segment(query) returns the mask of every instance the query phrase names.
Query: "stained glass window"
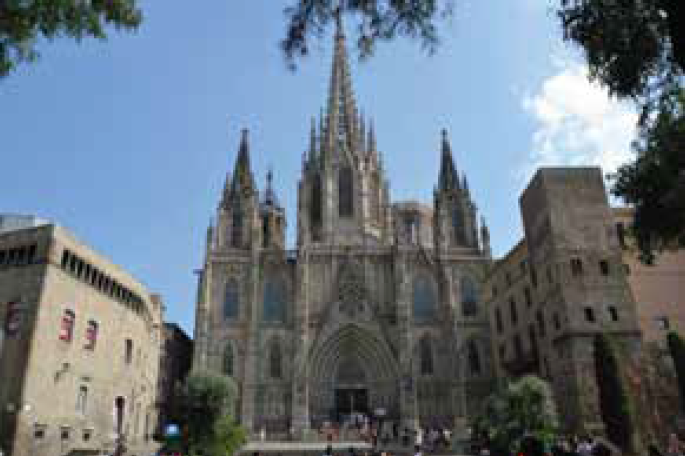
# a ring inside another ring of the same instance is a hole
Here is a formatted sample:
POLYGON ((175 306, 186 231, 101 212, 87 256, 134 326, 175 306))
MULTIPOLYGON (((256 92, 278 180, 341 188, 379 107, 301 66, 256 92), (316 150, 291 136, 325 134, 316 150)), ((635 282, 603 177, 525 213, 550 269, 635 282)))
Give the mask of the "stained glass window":
POLYGON ((480 358, 477 347, 474 341, 470 341, 468 348, 468 357, 469 365, 471 372, 475 374, 480 373, 481 369, 481 365, 480 358))
POLYGON ((426 274, 421 274, 414 279, 413 288, 413 309, 414 319, 418 321, 430 319, 434 317, 436 312, 436 297, 432 281, 426 274))
POLYGON ((285 292, 285 288, 282 282, 277 279, 268 279, 264 287, 263 316, 264 321, 273 322, 284 322, 286 318, 285 292))
POLYGON ((351 168, 346 166, 339 171, 339 215, 342 217, 351 217, 353 214, 353 177, 351 168))
POLYGON ((463 277, 461 280, 462 306, 463 316, 475 316, 477 313, 477 307, 478 295, 476 287, 474 282, 471 278, 467 277, 463 277))
POLYGON ((223 314, 225 319, 236 318, 238 317, 239 309, 239 297, 238 286, 235 281, 231 280, 226 284, 224 296, 224 301, 223 314))

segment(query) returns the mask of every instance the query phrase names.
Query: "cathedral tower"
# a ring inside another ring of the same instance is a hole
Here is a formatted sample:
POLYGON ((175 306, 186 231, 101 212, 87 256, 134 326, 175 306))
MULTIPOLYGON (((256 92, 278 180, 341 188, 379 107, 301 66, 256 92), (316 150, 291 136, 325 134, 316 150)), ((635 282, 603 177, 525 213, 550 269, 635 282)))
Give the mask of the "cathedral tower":
POLYGON ((304 156, 303 173, 298 190, 298 245, 339 243, 348 245, 368 242, 387 244, 391 240, 389 193, 380 154, 376 147, 374 125, 370 123, 367 131, 364 118, 357 110, 353 93, 343 27, 338 18, 336 31, 334 53, 327 108, 320 118, 318 132, 313 120, 309 149, 304 156))

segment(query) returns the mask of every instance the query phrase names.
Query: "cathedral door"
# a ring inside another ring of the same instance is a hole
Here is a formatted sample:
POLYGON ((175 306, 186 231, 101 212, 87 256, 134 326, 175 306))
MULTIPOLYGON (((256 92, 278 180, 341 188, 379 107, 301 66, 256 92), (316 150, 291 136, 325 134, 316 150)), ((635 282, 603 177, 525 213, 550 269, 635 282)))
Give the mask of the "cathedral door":
POLYGON ((368 391, 366 388, 337 388, 335 392, 335 402, 336 414, 339 419, 345 416, 354 413, 358 413, 369 414, 368 391))

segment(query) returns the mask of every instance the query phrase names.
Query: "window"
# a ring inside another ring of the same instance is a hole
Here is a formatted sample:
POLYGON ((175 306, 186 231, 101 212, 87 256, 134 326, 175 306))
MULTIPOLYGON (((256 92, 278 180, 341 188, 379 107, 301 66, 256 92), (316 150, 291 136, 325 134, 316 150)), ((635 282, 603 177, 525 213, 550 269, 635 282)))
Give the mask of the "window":
POLYGON ((507 286, 511 286, 512 284, 512 279, 511 274, 510 272, 506 272, 505 277, 507 284, 507 286))
POLYGON ((620 247, 623 249, 627 249, 626 236, 626 230, 625 225, 623 222, 620 222, 616 223, 616 231, 620 247))
POLYGON ((228 376, 234 376, 234 358, 233 349, 231 343, 229 342, 224 349, 222 367, 223 373, 228 376))
POLYGON ((5 319, 4 326, 7 336, 12 336, 17 334, 21 328, 22 320, 22 311, 21 306, 19 302, 15 300, 16 301, 10 301, 7 305, 7 307, 5 319))
POLYGON ((499 353, 500 361, 502 361, 505 359, 506 353, 506 347, 504 344, 500 344, 499 349, 499 353))
POLYGON ((516 303, 513 297, 510 297, 509 301, 510 307, 510 313, 512 325, 516 325, 518 321, 518 316, 517 312, 516 303))
POLYGON ((268 215, 264 214, 262 218, 262 248, 268 248, 271 242, 271 233, 268 215))
POLYGON ((76 404, 76 411, 82 414, 86 413, 87 404, 88 388, 83 385, 79 387, 76 404))
POLYGON ((560 319, 559 314, 555 312, 553 315, 553 318, 554 326, 556 330, 560 330, 561 328, 561 323, 560 319))
POLYGON ((338 188, 339 192, 338 196, 339 214, 340 217, 351 217, 353 214, 353 177, 352 170, 349 166, 345 166, 339 170, 338 188))
POLYGON ((40 440, 44 438, 45 436, 46 427, 48 427, 44 424, 40 424, 36 423, 35 425, 34 423, 34 431, 33 435, 36 440, 40 440))
POLYGON ((532 299, 531 292, 529 287, 525 287, 524 290, 524 297, 526 304, 527 307, 531 307, 532 305, 532 299))
POLYGON ((268 279, 264 287, 263 306, 263 320, 269 322, 277 322, 281 323, 285 322, 286 317, 285 288, 281 280, 277 279, 268 279))
POLYGON ((463 277, 461 281, 462 301, 462 311, 464 316, 475 316, 477 313, 477 303, 478 297, 475 284, 469 277, 463 277))
POLYGON ((62 426, 60 430, 60 436, 61 440, 69 440, 70 436, 70 427, 66 426, 62 426))
POLYGON ((500 308, 496 308, 495 313, 495 317, 497 330, 500 335, 503 331, 503 323, 502 316, 500 308))
POLYGON ((60 330, 59 339, 66 342, 71 342, 73 338, 73 333, 75 322, 75 313, 71 310, 65 310, 65 311, 62 317, 60 330))
POLYGON ((470 341, 468 348, 468 356, 469 366, 471 373, 475 374, 479 374, 481 371, 481 366, 480 359, 477 347, 474 341, 470 341))
POLYGON ((496 286, 493 286, 492 291, 492 296, 495 297, 498 295, 498 290, 496 286))
POLYGON ((131 364, 133 359, 133 341, 130 339, 126 339, 125 342, 125 355, 124 359, 126 364, 131 364))
POLYGON ((595 317, 593 308, 587 307, 584 309, 586 321, 591 322, 595 322, 595 317))
POLYGON ((572 275, 575 276, 579 276, 583 274, 583 268, 582 261, 578 258, 572 258, 570 261, 572 275))
POLYGON ((238 286, 237 282, 233 280, 229 280, 225 287, 224 300, 223 315, 225 319, 237 318, 239 311, 239 299, 238 286))
POLYGON ((420 347, 420 371, 422 375, 429 375, 433 374, 433 357, 431 343, 430 339, 427 337, 421 338, 420 347))
POLYGON ((526 272, 526 260, 522 260, 519 265, 520 266, 520 270, 521 274, 525 274, 526 272))
POLYGON ((84 348, 90 350, 94 350, 97 342, 98 326, 97 322, 90 320, 88 323, 86 330, 86 343, 84 348))
MULTIPOLYGON (((310 214, 312 226, 317 228, 321 225, 322 219, 322 203, 321 188, 322 188, 320 175, 316 174, 313 180, 311 194, 311 201, 310 214)), ((315 232, 318 233, 318 230, 315 232)))
POLYGON ((513 339, 515 354, 517 360, 519 360, 523 358, 523 353, 522 344, 521 340, 520 335, 516 334, 513 339))
POLYGON ((600 273, 604 276, 608 276, 609 274, 609 265, 608 261, 604 260, 600 260, 599 263, 600 273))
POLYGON ((413 288, 413 311, 415 320, 419 321, 431 319, 435 316, 436 310, 436 299, 432 281, 426 274, 420 274, 414 279, 413 288))
POLYGON ((615 322, 619 320, 619 316, 617 307, 611 306, 608 308, 611 319, 611 320, 615 322))
POLYGON ((530 348, 531 353, 536 361, 538 358, 538 341, 536 332, 534 324, 530 324, 528 328, 528 332, 530 348))
POLYGON ((551 284, 554 282, 553 272, 551 267, 549 265, 546 270, 547 278, 548 283, 551 284))
POLYGON ((538 329, 541 337, 545 337, 546 333, 546 328, 544 315, 542 311, 538 310, 536 313, 536 317, 538 324, 538 329))
POLYGON ((231 246, 237 248, 241 247, 242 243, 242 230, 243 220, 242 213, 239 208, 235 208, 232 215, 231 238, 231 246))
POLYGON ((537 274, 535 268, 531 265, 529 269, 530 271, 530 277, 531 283, 534 288, 537 288, 538 283, 537 278, 537 274))
POLYGON ((270 376, 275 379, 280 379, 282 376, 282 361, 280 345, 276 339, 271 341, 271 346, 269 356, 269 368, 270 376))
POLYGON ((624 274, 626 275, 630 275, 631 271, 631 269, 629 265, 624 263, 622 266, 624 274))
POLYGON ((668 329, 669 331, 671 327, 669 317, 665 316, 661 316, 656 318, 657 325, 659 329, 667 331, 668 329))

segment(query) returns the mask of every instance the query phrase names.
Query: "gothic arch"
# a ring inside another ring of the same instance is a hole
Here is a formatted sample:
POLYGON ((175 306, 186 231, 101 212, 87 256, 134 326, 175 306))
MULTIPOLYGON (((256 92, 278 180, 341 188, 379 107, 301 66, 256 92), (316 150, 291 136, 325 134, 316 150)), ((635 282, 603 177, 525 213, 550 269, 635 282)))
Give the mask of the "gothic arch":
POLYGON ((353 174, 351 166, 344 165, 338 172, 338 199, 339 217, 352 217, 354 212, 354 196, 353 174))
POLYGON ((283 378, 283 365, 282 350, 280 341, 277 336, 273 336, 270 341, 268 347, 268 367, 269 377, 273 379, 279 379, 283 378))
POLYGON ((464 316, 474 316, 477 315, 478 293, 476 285, 473 279, 470 276, 466 275, 461 278, 460 284, 461 296, 462 312, 464 316))
POLYGON ((272 274, 267 274, 264 284, 263 291, 263 310, 262 317, 263 321, 273 323, 285 323, 287 318, 287 287, 283 278, 276 271, 272 274))
POLYGON ((418 346, 419 372, 422 375, 433 375, 435 370, 434 353, 435 352, 432 340, 430 335, 426 334, 420 340, 418 346))
POLYGON ((232 343, 230 340, 225 343, 222 354, 221 365, 221 372, 225 375, 232 377, 235 377, 235 351, 232 343))

